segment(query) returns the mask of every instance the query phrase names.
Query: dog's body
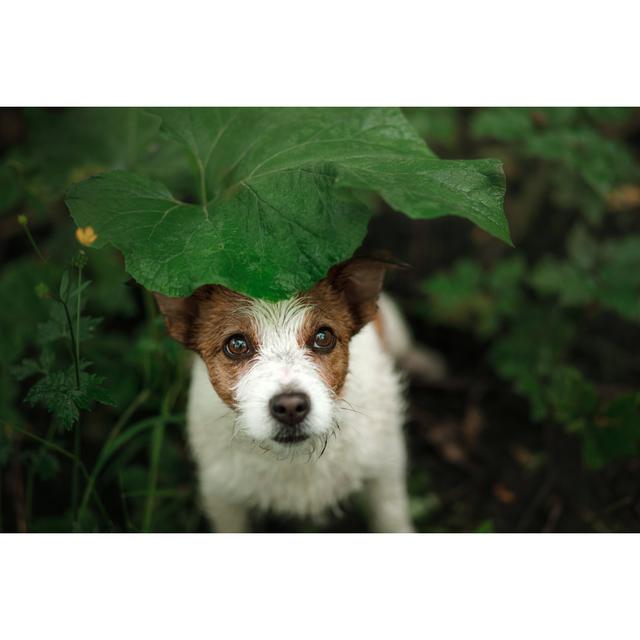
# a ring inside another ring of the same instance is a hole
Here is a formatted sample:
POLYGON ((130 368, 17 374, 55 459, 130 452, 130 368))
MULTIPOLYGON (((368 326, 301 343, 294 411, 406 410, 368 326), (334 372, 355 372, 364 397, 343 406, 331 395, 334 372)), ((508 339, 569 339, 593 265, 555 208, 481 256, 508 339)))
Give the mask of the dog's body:
POLYGON ((336 266, 313 290, 290 300, 272 303, 250 299, 220 287, 208 287, 186 299, 158 298, 171 334, 198 354, 193 363, 188 412, 188 432, 191 449, 197 463, 203 507, 217 532, 248 531, 251 509, 312 518, 336 508, 350 493, 366 491, 374 530, 393 532, 412 531, 405 480, 406 456, 403 434, 404 406, 401 381, 393 359, 411 359, 411 339, 400 315, 388 298, 377 303, 385 266, 378 262, 359 260, 336 266))
POLYGON ((205 509, 218 531, 241 531, 248 527, 247 511, 251 508, 304 517, 317 516, 336 505, 350 494, 365 488, 369 495, 375 529, 385 531, 411 531, 405 487, 405 449, 402 430, 404 412, 400 381, 390 354, 384 347, 373 323, 368 323, 350 342, 349 372, 335 417, 336 423, 327 440, 317 444, 316 451, 301 451, 299 455, 266 451, 253 442, 233 437, 236 416, 212 390, 205 364, 198 356, 194 361, 189 399, 188 424, 190 445, 199 468, 201 490, 205 509))

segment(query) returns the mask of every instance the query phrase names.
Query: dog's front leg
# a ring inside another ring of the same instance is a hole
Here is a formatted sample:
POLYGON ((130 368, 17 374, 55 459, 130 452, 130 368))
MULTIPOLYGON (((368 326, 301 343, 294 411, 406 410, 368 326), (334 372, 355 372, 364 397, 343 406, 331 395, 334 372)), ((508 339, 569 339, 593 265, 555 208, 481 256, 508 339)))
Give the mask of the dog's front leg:
POLYGON ((415 532, 411 521, 409 511, 409 504, 404 473, 395 470, 382 470, 378 476, 368 481, 366 485, 366 494, 371 516, 371 527, 374 532, 385 533, 415 532))
POLYGON ((248 510, 241 505, 230 503, 214 495, 205 495, 203 498, 203 506, 212 528, 216 533, 245 533, 250 531, 248 510))

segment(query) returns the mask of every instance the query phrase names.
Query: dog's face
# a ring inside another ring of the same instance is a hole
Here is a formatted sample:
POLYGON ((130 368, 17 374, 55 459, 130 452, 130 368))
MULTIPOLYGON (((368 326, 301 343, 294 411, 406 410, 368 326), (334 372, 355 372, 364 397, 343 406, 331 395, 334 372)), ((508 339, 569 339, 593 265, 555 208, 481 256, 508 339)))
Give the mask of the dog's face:
POLYGON ((173 298, 155 294, 171 336, 199 354, 206 364, 211 382, 218 395, 237 415, 236 432, 273 449, 294 447, 306 442, 313 446, 326 440, 336 425, 336 413, 349 365, 349 343, 354 334, 375 317, 385 269, 391 265, 382 261, 367 259, 353 259, 332 268, 327 276, 310 290, 285 301, 272 303, 250 298, 218 285, 204 285, 187 298, 173 298))

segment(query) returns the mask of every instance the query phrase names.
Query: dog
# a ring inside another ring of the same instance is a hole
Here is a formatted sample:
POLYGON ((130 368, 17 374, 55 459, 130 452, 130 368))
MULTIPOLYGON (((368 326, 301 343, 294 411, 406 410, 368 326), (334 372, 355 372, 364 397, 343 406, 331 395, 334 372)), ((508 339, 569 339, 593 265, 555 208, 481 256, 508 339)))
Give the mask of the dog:
POLYGON ((435 357, 415 347, 407 327, 396 306, 381 292, 385 271, 394 265, 373 258, 354 258, 334 266, 313 288, 292 298, 274 303, 248 297, 218 285, 204 285, 188 297, 175 298, 154 294, 170 335, 194 353, 187 413, 189 445, 198 467, 200 494, 204 510, 215 532, 249 532, 251 511, 256 510, 313 519, 338 509, 341 502, 354 492, 365 491, 374 532, 413 532, 406 483, 407 455, 403 433, 405 410, 402 377, 395 364, 403 359, 409 368, 437 378, 441 366, 435 357))

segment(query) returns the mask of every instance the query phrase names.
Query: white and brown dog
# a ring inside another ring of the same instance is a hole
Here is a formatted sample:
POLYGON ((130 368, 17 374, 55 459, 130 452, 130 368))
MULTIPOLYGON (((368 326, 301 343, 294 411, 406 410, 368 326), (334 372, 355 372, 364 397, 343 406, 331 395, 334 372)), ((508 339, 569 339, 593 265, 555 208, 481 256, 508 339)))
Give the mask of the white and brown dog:
POLYGON ((303 517, 318 517, 355 491, 366 491, 375 531, 412 532, 405 478, 406 454, 403 435, 404 405, 401 381, 393 361, 407 359, 416 368, 437 373, 438 361, 413 347, 406 327, 396 307, 380 293, 387 262, 372 259, 356 258, 333 267, 325 278, 307 292, 276 304, 250 298, 217 285, 202 286, 186 299, 155 295, 171 336, 195 352, 188 406, 188 430, 190 445, 199 469, 200 489, 204 508, 215 530, 222 532, 240 532, 249 530, 249 514, 252 508, 303 517))

